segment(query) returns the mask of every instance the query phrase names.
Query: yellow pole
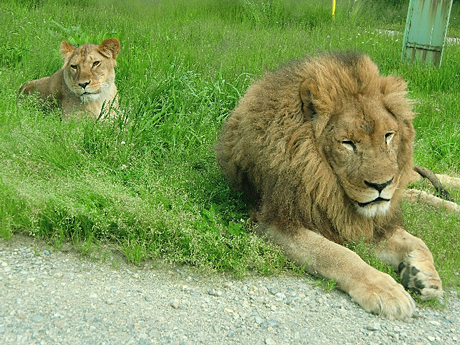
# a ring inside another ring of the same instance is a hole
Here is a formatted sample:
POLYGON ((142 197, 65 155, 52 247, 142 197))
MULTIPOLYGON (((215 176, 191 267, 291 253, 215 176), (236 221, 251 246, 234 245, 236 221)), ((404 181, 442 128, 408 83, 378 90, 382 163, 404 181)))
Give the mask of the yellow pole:
POLYGON ((333 0, 332 3, 332 17, 335 18, 335 14, 336 0, 333 0))

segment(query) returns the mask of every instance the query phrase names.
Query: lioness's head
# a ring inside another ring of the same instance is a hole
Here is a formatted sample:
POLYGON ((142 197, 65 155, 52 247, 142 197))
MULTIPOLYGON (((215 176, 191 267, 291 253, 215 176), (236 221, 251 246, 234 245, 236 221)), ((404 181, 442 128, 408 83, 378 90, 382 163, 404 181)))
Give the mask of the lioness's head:
POLYGON ((120 49, 120 44, 117 38, 108 38, 99 45, 91 44, 87 44, 77 47, 63 40, 60 48, 64 62, 64 79, 67 87, 85 103, 97 99, 107 91, 114 82, 115 77, 114 68, 116 64, 115 60, 120 49))
POLYGON ((414 130, 411 122, 414 116, 410 103, 405 97, 407 84, 400 78, 379 76, 379 71, 373 62, 365 55, 332 55, 311 62, 309 77, 301 85, 301 95, 304 115, 312 119, 313 128, 320 152, 327 161, 335 174, 338 182, 359 213, 369 218, 385 214, 390 208, 395 192, 406 186, 407 175, 413 164, 412 141, 414 137, 414 130))

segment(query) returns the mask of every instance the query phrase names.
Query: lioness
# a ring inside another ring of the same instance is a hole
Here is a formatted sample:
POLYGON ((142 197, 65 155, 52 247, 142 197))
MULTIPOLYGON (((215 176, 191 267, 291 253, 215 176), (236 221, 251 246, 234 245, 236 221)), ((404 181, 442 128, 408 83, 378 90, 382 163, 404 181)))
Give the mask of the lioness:
POLYGON ((251 215, 257 223, 256 230, 279 245, 292 260, 305 267, 308 272, 336 281, 339 288, 346 292, 366 310, 390 318, 402 319, 411 316, 415 307, 412 297, 390 276, 368 265, 355 253, 343 246, 345 242, 362 238, 375 243, 376 253, 382 260, 398 268, 403 286, 418 290, 423 300, 442 296, 442 285, 429 250, 422 240, 411 235, 403 228, 400 207, 401 196, 411 176, 414 164, 412 143, 415 133, 412 123, 414 116, 411 103, 406 97, 406 84, 401 78, 380 76, 377 67, 368 56, 351 53, 337 53, 311 57, 271 73, 252 85, 224 124, 217 146, 217 159, 224 173, 236 187, 252 198, 255 207, 251 215))
POLYGON ((30 81, 21 86, 19 92, 26 94, 37 92, 41 98, 47 101, 57 100, 58 106, 62 107, 63 117, 66 117, 72 113, 87 113, 93 116, 106 115, 113 115, 113 109, 118 108, 117 91, 114 67, 116 63, 116 58, 120 49, 120 41, 115 38, 107 38, 100 45, 88 44, 76 47, 65 41, 61 42, 60 50, 64 61, 63 67, 51 76, 30 81), (111 114, 107 113, 110 108, 111 114))

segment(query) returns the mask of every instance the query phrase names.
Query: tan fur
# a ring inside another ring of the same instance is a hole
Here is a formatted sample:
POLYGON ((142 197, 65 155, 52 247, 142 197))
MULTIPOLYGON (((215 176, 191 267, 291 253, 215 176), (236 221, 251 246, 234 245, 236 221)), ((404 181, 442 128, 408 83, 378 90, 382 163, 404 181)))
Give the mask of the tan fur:
POLYGON ((454 177, 442 174, 436 174, 437 178, 439 179, 441 183, 451 187, 454 188, 460 188, 460 178, 458 177, 454 177))
MULTIPOLYGON (((380 76, 377 67, 366 55, 346 54, 326 54, 295 63, 268 74, 250 87, 224 125, 217 147, 217 158, 224 172, 233 184, 251 198, 255 208, 252 214, 258 224, 258 231, 280 245, 293 260, 306 266, 307 271, 337 281, 340 288, 347 292, 367 310, 392 318, 403 318, 412 314, 414 304, 409 294, 390 277, 368 266, 355 254, 340 245, 346 241, 363 238, 371 242, 389 243, 403 234, 399 205, 404 189, 411 177, 413 166, 412 141, 414 137, 412 104, 406 97, 406 84, 401 78, 380 76)), ((426 296, 437 297, 442 293, 441 282, 432 264, 428 270, 438 281, 437 285, 428 289, 438 291, 426 296)), ((409 255, 406 246, 398 251, 399 256, 409 255)), ((419 291, 423 283, 418 281, 419 291)))
POLYGON ((53 104, 54 99, 62 109, 64 118, 73 113, 86 113, 92 116, 107 115, 113 115, 114 109, 118 108, 117 91, 115 83, 115 73, 114 68, 120 47, 119 39, 113 38, 108 38, 99 45, 87 44, 76 47, 63 40, 60 48, 64 63, 63 67, 52 76, 30 81, 21 86, 19 92, 26 94, 37 92, 42 99, 53 104), (107 109, 112 110, 109 114, 107 109))
POLYGON ((427 193, 427 192, 415 189, 407 189, 404 194, 404 198, 408 201, 415 203, 419 202, 425 204, 432 206, 439 209, 442 209, 453 212, 460 212, 460 206, 454 202, 443 199, 433 195, 427 193))

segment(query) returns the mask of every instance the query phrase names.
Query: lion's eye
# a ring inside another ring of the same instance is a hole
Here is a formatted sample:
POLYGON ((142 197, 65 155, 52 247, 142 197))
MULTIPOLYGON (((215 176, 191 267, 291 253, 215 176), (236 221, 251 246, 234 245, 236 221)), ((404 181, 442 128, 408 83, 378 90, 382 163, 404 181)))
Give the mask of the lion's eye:
POLYGON ((393 132, 389 132, 385 134, 385 143, 388 145, 390 145, 394 137, 395 133, 393 132))
POLYGON ((77 65, 70 65, 71 68, 75 70, 77 69, 77 65))
POLYGON ((96 61, 93 63, 93 67, 98 67, 96 66, 100 65, 100 61, 96 61))
POLYGON ((350 151, 354 151, 355 153, 356 149, 356 146, 354 142, 349 140, 343 140, 341 143, 346 149, 350 151))

